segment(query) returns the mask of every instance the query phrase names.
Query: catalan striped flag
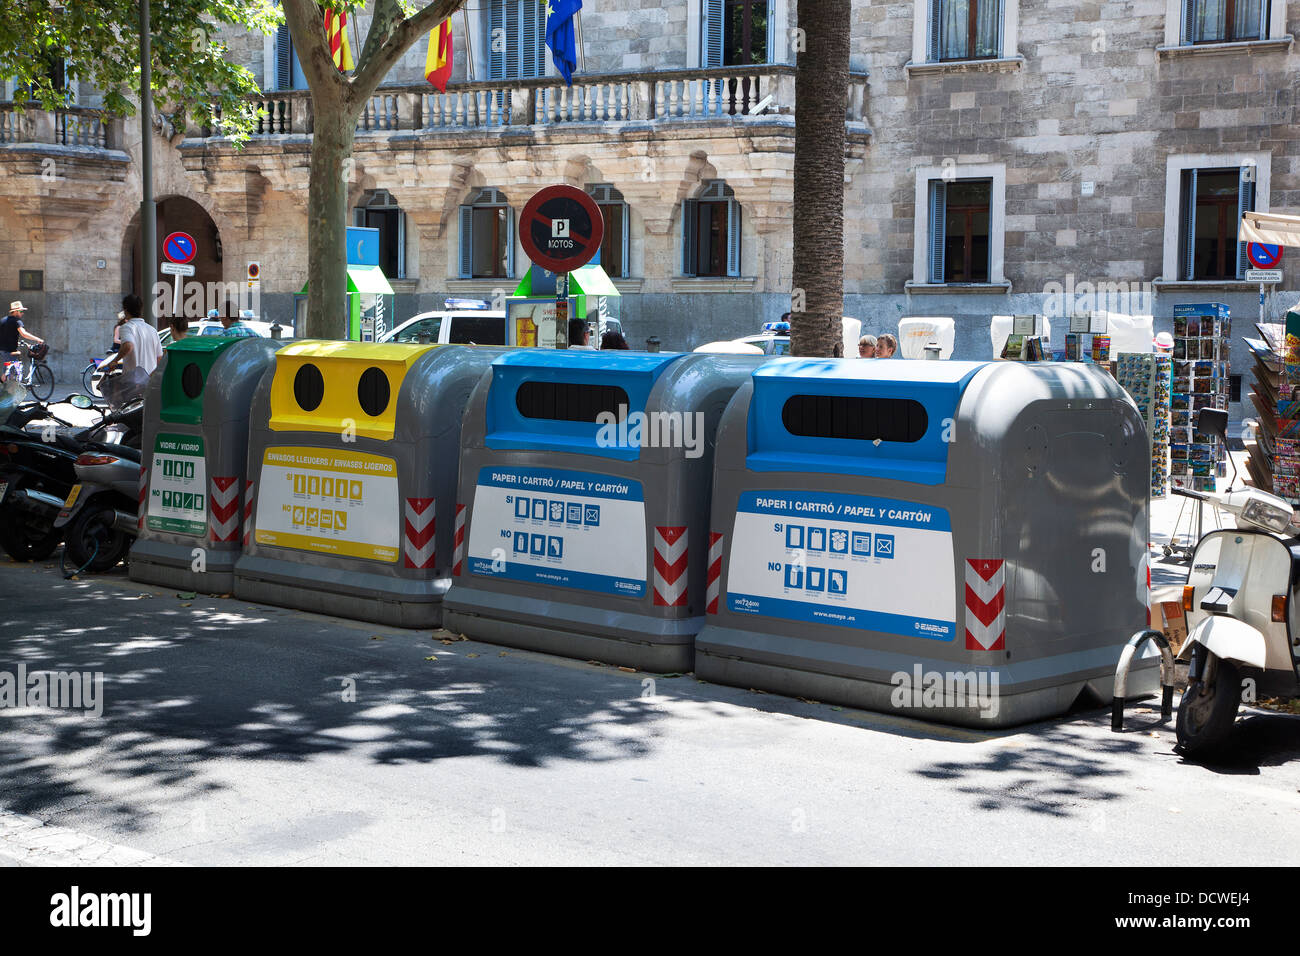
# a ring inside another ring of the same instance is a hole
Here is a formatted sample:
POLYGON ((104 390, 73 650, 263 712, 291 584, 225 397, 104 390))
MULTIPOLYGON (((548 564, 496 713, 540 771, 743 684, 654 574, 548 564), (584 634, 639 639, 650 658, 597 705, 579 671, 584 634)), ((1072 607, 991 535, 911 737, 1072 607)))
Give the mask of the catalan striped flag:
POLYGON ((344 72, 354 69, 354 63, 347 34, 347 13, 343 11, 336 11, 332 9, 326 9, 324 16, 325 29, 332 58, 334 64, 339 71, 344 72))
POLYGON ((449 20, 444 20, 430 35, 425 71, 427 81, 444 94, 452 72, 453 62, 452 28, 449 20))

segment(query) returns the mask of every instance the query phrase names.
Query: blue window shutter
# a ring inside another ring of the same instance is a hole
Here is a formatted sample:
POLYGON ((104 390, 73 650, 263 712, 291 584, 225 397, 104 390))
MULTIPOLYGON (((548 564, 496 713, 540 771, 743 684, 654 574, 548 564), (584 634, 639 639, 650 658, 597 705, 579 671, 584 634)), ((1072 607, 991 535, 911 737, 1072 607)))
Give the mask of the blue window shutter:
POLYGON ((630 244, 630 208, 625 202, 622 208, 622 238, 621 261, 621 276, 626 277, 630 275, 630 254, 629 250, 630 244))
POLYGON ((728 200, 727 209, 727 276, 738 277, 741 273, 741 207, 737 200, 733 198, 728 200))
MULTIPOLYGON (((1257 185, 1258 169, 1254 166, 1242 166, 1239 173, 1239 197, 1237 222, 1238 228, 1245 212, 1254 211, 1257 185)), ((1247 243, 1237 242, 1237 278, 1244 278, 1245 271, 1251 267, 1247 255, 1247 243)))
POLYGON ((1197 7, 1200 0, 1183 0, 1182 44, 1192 44, 1197 40, 1196 19, 1197 7))
POLYGON ((397 215, 397 235, 398 257, 398 278, 407 278, 406 259, 406 215, 404 211, 399 211, 397 215))
POLYGON ((521 25, 519 34, 521 69, 520 76, 530 78, 543 76, 543 47, 545 8, 541 3, 530 0, 523 0, 521 11, 521 25))
POLYGON ((505 0, 490 0, 489 14, 488 49, 488 78, 494 80, 505 79, 505 61, 506 51, 505 47, 498 49, 497 37, 502 36, 504 32, 505 0))
POLYGON ((522 75, 520 69, 521 29, 520 17, 522 9, 521 0, 505 0, 503 23, 504 32, 504 78, 515 79, 522 75))
POLYGON ((768 0, 766 14, 767 31, 766 46, 766 62, 775 63, 776 43, 776 14, 775 5, 778 0, 768 0))
POLYGON ((945 0, 928 0, 929 5, 928 48, 928 62, 936 62, 940 60, 941 24, 942 10, 945 0))
POLYGON ((689 277, 696 276, 696 264, 698 257, 698 200, 688 199, 683 202, 682 241, 683 258, 682 263, 682 275, 689 277))
POLYGON ((1001 58, 1015 55, 1016 50, 1009 51, 1005 49, 1005 0, 995 0, 996 6, 996 39, 995 56, 1001 58))
POLYGON ((285 90, 292 88, 292 48, 290 35, 287 25, 281 23, 277 28, 275 38, 275 88, 279 90, 285 90))
POLYGON ((1190 280, 1195 278, 1195 246, 1197 169, 1183 171, 1183 190, 1180 228, 1181 232, 1181 279, 1190 280))
POLYGON ((946 183, 942 180, 931 180, 929 184, 929 238, 928 261, 929 267, 928 282, 940 284, 944 282, 945 267, 946 183))
POLYGON ((473 273, 473 207, 469 205, 461 205, 459 209, 460 226, 459 231, 459 277, 464 278, 471 278, 473 273))
POLYGON ((515 224, 513 208, 506 206, 504 212, 506 227, 505 232, 506 254, 506 277, 513 277, 515 273, 515 224))
POLYGON ((702 21, 701 66, 706 67, 723 66, 724 0, 701 0, 702 8, 702 21))

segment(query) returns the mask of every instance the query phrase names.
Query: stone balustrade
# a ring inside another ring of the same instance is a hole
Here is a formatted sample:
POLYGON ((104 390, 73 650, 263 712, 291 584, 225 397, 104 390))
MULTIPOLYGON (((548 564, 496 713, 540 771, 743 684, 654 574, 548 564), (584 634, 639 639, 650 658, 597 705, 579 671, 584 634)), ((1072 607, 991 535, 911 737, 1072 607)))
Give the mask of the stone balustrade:
POLYGON ((122 119, 104 114, 98 110, 71 107, 52 112, 44 110, 34 103, 0 102, 0 144, 35 144, 104 149, 119 149, 122 119))
MULTIPOLYGON (((720 68, 576 76, 571 87, 557 77, 457 84, 442 94, 429 85, 380 87, 366 105, 356 127, 359 134, 417 131, 488 129, 511 126, 554 127, 585 123, 747 122, 778 115, 792 116, 795 110, 794 67, 785 65, 763 65, 750 68, 720 68)), ((71 108, 51 113, 27 104, 0 103, 0 144, 36 143, 109 149, 118 147, 122 120, 87 109, 71 108)), ((313 108, 308 90, 267 91, 255 98, 260 112, 253 137, 311 134, 313 108)), ((867 75, 851 74, 846 122, 866 123, 867 75)), ((213 132, 191 123, 185 134, 190 138, 208 138, 213 132)))

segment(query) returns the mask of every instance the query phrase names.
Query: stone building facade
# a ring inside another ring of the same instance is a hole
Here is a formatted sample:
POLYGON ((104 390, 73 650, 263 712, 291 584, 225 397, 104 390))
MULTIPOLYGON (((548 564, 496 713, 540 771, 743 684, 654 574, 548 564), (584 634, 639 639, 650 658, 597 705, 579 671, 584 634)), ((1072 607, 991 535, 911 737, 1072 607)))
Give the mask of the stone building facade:
MULTIPOLYGON (((854 3, 846 181, 846 312, 879 333, 908 315, 952 315, 958 322, 957 357, 988 357, 990 315, 1099 308, 1154 316, 1167 329, 1175 303, 1226 301, 1246 333, 1259 308, 1257 288, 1241 281, 1234 219, 1241 208, 1294 212, 1300 204, 1300 151, 1294 119, 1300 10, 1280 0, 879 0, 854 3)), ((360 221, 400 222, 397 319, 440 305, 444 297, 512 291, 528 264, 510 228, 467 249, 465 210, 477 203, 512 221, 537 188, 560 181, 595 190, 617 204, 627 252, 616 249, 625 328, 635 346, 653 334, 671 349, 749 334, 790 308, 795 59, 800 42, 793 0, 605 0, 582 11, 583 61, 571 89, 562 85, 540 44, 533 0, 486 0, 453 20, 456 67, 445 97, 423 82, 424 45, 408 54, 373 101, 357 135, 351 190, 360 221), (476 275, 478 253, 510 268, 512 275, 476 275)), ((22 297, 70 371, 104 346, 104 329, 133 273, 139 189, 138 125, 73 109, 65 114, 6 114, 0 125, 0 296, 22 297)), ((281 36, 233 36, 229 49, 259 77, 266 113, 262 128, 242 149, 196 130, 155 129, 156 189, 164 230, 183 220, 206 236, 204 273, 239 284, 250 260, 262 264, 261 307, 265 317, 291 321, 305 274, 306 195, 311 122, 309 97, 297 90, 281 36)), ((1267 304, 1274 317, 1289 304, 1300 273, 1288 260, 1283 283, 1267 304)), ((1234 368, 1249 366, 1237 335, 1234 368)))

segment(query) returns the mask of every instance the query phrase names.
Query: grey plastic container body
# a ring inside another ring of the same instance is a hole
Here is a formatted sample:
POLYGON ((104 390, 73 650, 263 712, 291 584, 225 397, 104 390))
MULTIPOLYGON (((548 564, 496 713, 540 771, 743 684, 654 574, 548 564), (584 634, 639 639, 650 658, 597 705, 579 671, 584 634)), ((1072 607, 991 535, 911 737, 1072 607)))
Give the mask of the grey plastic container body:
MULTIPOLYGON (((1144 427, 1132 402, 1105 371, 1078 364, 860 362, 847 383, 835 383, 835 363, 789 360, 792 379, 755 413, 755 381, 738 391, 719 429, 712 511, 717 542, 716 609, 697 638, 696 671, 701 679, 983 728, 1012 725, 1063 713, 1081 698, 1109 701, 1121 646, 1146 623, 1149 460, 1144 427), (917 444, 832 438, 808 455, 766 450, 761 435, 778 435, 769 444, 794 446, 780 402, 799 393, 887 398, 917 394, 927 370, 949 378, 945 398, 927 397, 929 420, 917 444), (936 437, 932 429, 947 429, 945 450, 934 444, 911 475, 907 456, 936 437), (816 571, 820 596, 809 592, 816 571)), ((1159 658, 1136 661, 1130 686, 1134 695, 1155 692, 1159 658)))
MULTIPOLYGON (((146 485, 138 536, 130 551, 129 576, 134 581, 221 595, 233 591, 235 563, 241 553, 250 407, 254 393, 264 373, 273 365, 275 352, 281 343, 247 336, 233 341, 215 358, 202 381, 202 392, 193 400, 201 409, 201 422, 164 420, 164 392, 175 391, 180 382, 170 382, 168 372, 180 372, 196 357, 188 352, 168 348, 148 385, 142 449, 146 485), (173 485, 178 494, 187 483, 206 495, 206 518, 201 524, 178 516, 179 510, 162 507, 162 495, 173 485), (178 475, 176 481, 162 475, 166 463, 185 462, 202 469, 196 482, 178 475), (197 446, 176 440, 188 437, 202 440, 202 455, 191 454, 197 446)), ((184 403, 189 396, 170 394, 166 401, 184 403)))
MULTIPOLYGON (((243 599, 403 627, 438 627, 442 618, 442 599, 450 584, 453 524, 462 413, 474 386, 502 350, 457 345, 429 347, 330 343, 345 362, 364 365, 365 349, 424 349, 392 391, 393 438, 379 439, 358 432, 347 441, 344 430, 271 428, 275 374, 266 375, 255 396, 249 446, 249 471, 253 484, 251 533, 236 568, 234 594, 243 599), (362 496, 380 498, 348 513, 347 533, 327 540, 323 530, 296 541, 280 522, 301 500, 306 511, 316 498, 289 494, 287 476, 305 455, 307 480, 330 472, 332 465, 312 463, 335 461, 339 455, 365 456, 392 464, 382 487, 367 484, 362 496), (372 553, 357 554, 358 527, 366 527, 372 553)), ((336 359, 320 358, 327 391, 339 374, 336 359)), ((348 384, 356 381, 355 367, 348 384)))
POLYGON ((483 379, 473 395, 465 416, 460 479, 465 555, 445 603, 445 627, 490 642, 659 672, 690 670, 695 636, 703 623, 714 434, 729 399, 764 357, 752 356, 553 352, 526 350, 504 359, 545 364, 483 379), (628 422, 642 411, 646 423, 690 419, 698 456, 681 447, 641 447, 634 458, 620 458, 595 442, 595 425, 569 427, 587 434, 546 439, 553 422, 537 419, 516 422, 532 431, 500 446, 491 435, 509 433, 508 426, 490 427, 492 403, 514 404, 518 389, 536 381, 583 382, 597 388, 623 383, 634 396, 637 390, 619 370, 632 362, 654 379, 642 401, 632 398, 628 422), (549 510, 535 519, 532 508, 564 508, 565 522, 552 521, 549 510), (519 554, 520 544, 554 550, 555 557, 519 554), (612 497, 599 497, 601 487, 614 489, 612 497), (527 507, 526 518, 513 510, 527 507), (583 523, 593 516, 602 524, 583 523))

